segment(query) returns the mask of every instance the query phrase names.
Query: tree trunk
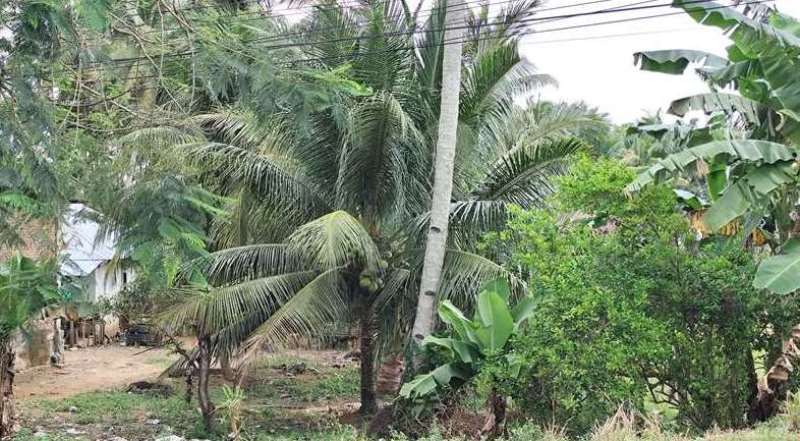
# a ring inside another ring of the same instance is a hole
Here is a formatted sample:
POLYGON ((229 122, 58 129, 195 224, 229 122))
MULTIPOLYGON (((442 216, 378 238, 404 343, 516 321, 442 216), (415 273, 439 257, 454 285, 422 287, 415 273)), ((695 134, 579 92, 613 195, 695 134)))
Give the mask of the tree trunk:
MULTIPOLYGON (((432 333, 436 316, 435 298, 439 287, 446 249, 449 225, 450 203, 452 194, 454 161, 456 148, 461 75, 462 39, 465 8, 462 0, 453 0, 453 4, 448 4, 446 11, 444 41, 448 43, 443 47, 442 82, 441 99, 435 162, 431 210, 418 303, 412 333, 415 344, 419 346, 424 338, 432 333)), ((415 350, 413 368, 418 370, 422 361, 420 352, 415 350)))
POLYGON ((188 372, 185 379, 186 388, 185 395, 185 401, 187 404, 191 404, 193 391, 193 385, 194 365, 188 367, 188 372))
POLYGON ((198 400, 200 407, 205 429, 209 433, 213 432, 213 415, 215 408, 209 397, 209 382, 211 358, 210 349, 211 342, 209 336, 198 336, 198 359, 199 363, 198 384, 198 400))
POLYGON ((220 366, 223 378, 228 382, 232 382, 236 381, 236 374, 234 370, 231 365, 230 358, 227 354, 224 354, 219 357, 220 366))
POLYGON ((74 347, 78 345, 77 331, 74 320, 70 320, 70 347, 74 347))
POLYGON ((360 328, 360 372, 361 376, 360 381, 360 392, 361 404, 360 411, 361 415, 369 415, 374 414, 377 410, 377 404, 375 382, 374 355, 374 339, 371 318, 369 314, 365 314, 361 319, 360 328))
POLYGON ((506 399, 493 387, 487 402, 489 409, 489 414, 485 423, 481 431, 481 435, 489 439, 495 438, 503 434, 507 410, 506 399))
POLYGON ((105 320, 106 319, 101 319, 99 323, 99 331, 100 339, 101 339, 99 344, 104 347, 106 343, 105 324, 106 326, 105 320))
POLYGON ((759 384, 757 393, 747 413, 749 424, 764 421, 777 414, 780 409, 780 405, 787 395, 790 376, 794 368, 794 363, 800 361, 800 323, 792 329, 789 338, 784 342, 782 352, 759 384))
POLYGON ((15 355, 9 338, 5 341, 0 341, 0 439, 11 435, 14 427, 15 419, 15 404, 13 392, 13 385, 15 373, 14 368, 15 355))

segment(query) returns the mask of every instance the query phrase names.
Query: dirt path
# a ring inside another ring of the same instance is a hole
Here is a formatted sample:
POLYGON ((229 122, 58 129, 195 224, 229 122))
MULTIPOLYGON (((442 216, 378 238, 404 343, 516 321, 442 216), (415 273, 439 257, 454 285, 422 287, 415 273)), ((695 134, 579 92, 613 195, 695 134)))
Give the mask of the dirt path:
POLYGON ((66 397, 85 392, 111 389, 129 384, 135 381, 152 379, 158 376, 170 363, 171 357, 166 349, 156 349, 142 353, 143 348, 135 348, 113 345, 102 347, 95 347, 65 352, 65 366, 60 369, 47 366, 43 366, 27 369, 17 375, 15 383, 15 393, 19 400, 41 397, 53 398, 66 397))

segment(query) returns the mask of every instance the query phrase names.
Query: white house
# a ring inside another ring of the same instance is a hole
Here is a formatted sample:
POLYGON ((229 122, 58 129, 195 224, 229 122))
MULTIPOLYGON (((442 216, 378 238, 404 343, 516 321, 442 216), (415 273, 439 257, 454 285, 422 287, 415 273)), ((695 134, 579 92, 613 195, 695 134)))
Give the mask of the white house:
POLYGON ((122 268, 114 263, 114 258, 116 253, 114 237, 101 237, 100 226, 86 215, 97 214, 92 209, 80 203, 72 203, 63 219, 61 226, 61 235, 63 246, 60 257, 60 276, 79 283, 85 295, 84 301, 91 301, 110 300, 132 282, 135 276, 133 270, 129 268, 122 268))

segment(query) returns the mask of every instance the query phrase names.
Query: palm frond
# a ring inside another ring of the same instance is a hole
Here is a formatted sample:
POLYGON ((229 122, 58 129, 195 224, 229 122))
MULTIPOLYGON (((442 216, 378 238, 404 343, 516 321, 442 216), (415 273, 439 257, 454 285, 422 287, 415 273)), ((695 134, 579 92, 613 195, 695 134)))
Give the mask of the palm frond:
POLYGON ((288 246, 284 244, 256 244, 230 248, 211 253, 190 263, 191 267, 198 269, 204 272, 211 283, 215 285, 235 283, 241 281, 265 277, 300 270, 302 266, 298 259, 292 257, 288 252, 288 246))
POLYGON ((468 50, 473 48, 482 49, 485 45, 496 44, 507 44, 520 36, 530 25, 525 19, 530 17, 535 13, 535 9, 541 5, 541 0, 514 0, 505 6, 495 15, 490 15, 488 6, 484 6, 479 12, 472 14, 469 20, 468 41, 468 50), (489 36, 494 37, 494 41, 486 41, 489 36))
POLYGON ((471 306, 477 293, 485 283, 501 277, 507 280, 514 294, 518 296, 523 294, 527 288, 525 282, 521 280, 502 266, 486 258, 476 254, 460 250, 448 249, 446 252, 439 295, 440 299, 447 299, 463 309, 471 306))
POLYGON ((340 196, 339 206, 351 208, 371 216, 402 212, 406 205, 406 198, 416 194, 409 191, 414 184, 427 179, 427 175, 408 167, 408 163, 419 162, 425 153, 423 137, 416 125, 415 119, 403 108, 403 104, 394 96, 388 93, 379 93, 357 106, 350 117, 350 130, 346 137, 348 141, 340 159, 337 192, 340 196))
POLYGON ((381 290, 373 303, 373 314, 375 315, 376 331, 379 337, 379 349, 376 359, 381 359, 383 354, 399 351, 402 347, 411 328, 416 310, 416 303, 418 286, 410 270, 404 269, 396 269, 391 271, 385 279, 385 285, 381 290))
POLYGON ((228 193, 236 192, 240 186, 247 186, 255 197, 275 207, 294 207, 292 211, 295 215, 303 217, 326 211, 328 205, 324 189, 317 188, 309 177, 276 162, 264 155, 240 147, 217 143, 188 144, 182 147, 187 159, 214 172, 221 181, 224 190, 228 193))
POLYGON ((289 252, 317 265, 325 269, 335 268, 354 264, 372 269, 376 269, 380 260, 380 252, 371 237, 358 220, 353 217, 345 211, 335 211, 299 227, 287 240, 289 252))
POLYGON ((546 198, 553 191, 549 180, 552 176, 566 172, 565 161, 569 155, 585 147, 583 142, 575 138, 565 138, 554 141, 548 141, 538 144, 522 146, 502 156, 491 168, 484 182, 475 192, 476 199, 483 200, 497 200, 529 207, 543 203, 546 198))
POLYGON ((269 157, 279 157, 291 150, 294 141, 292 132, 281 114, 271 115, 264 121, 250 111, 226 108, 220 109, 213 113, 202 114, 193 118, 196 123, 213 131, 219 141, 247 149, 269 157))
POLYGON ((240 323, 243 317, 259 317, 263 321, 289 300, 318 275, 317 271, 300 271, 257 279, 219 288, 203 289, 190 287, 179 289, 187 293, 186 300, 166 310, 160 317, 159 322, 171 329, 182 329, 188 326, 202 326, 202 332, 209 335, 215 334, 230 326, 240 323))
POLYGON ((319 336, 320 326, 346 320, 349 314, 349 308, 344 297, 346 291, 345 282, 340 272, 342 268, 330 268, 319 275, 306 285, 286 302, 254 331, 246 343, 243 358, 245 362, 252 361, 259 352, 268 345, 272 347, 285 347, 293 338, 308 336, 319 336))
POLYGON ((140 147, 144 145, 156 149, 169 149, 180 145, 201 142, 206 139, 202 131, 198 127, 190 126, 165 126, 148 127, 135 130, 128 133, 114 140, 113 143, 117 145, 140 147))
POLYGON ((555 80, 551 76, 538 73, 532 64, 520 58, 516 46, 511 44, 503 45, 498 44, 478 53, 472 63, 468 65, 463 74, 460 113, 460 119, 474 123, 475 119, 506 112, 514 105, 514 100, 529 95, 534 91, 542 86, 555 84, 555 80))
MULTIPOLYGON (((452 202, 450 206, 448 246, 459 249, 473 247, 482 234, 488 231, 496 231, 503 228, 506 224, 507 216, 507 204, 500 200, 470 200, 452 202)), ((424 246, 430 215, 429 211, 415 218, 408 229, 408 238, 415 248, 424 246)))

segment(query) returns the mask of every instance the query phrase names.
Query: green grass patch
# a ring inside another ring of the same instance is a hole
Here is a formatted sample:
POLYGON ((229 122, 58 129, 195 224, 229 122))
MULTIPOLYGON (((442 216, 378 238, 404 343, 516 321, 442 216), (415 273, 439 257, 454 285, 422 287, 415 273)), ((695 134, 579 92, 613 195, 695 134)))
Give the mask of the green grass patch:
POLYGON ((283 376, 267 379, 252 385, 246 391, 248 397, 260 401, 266 401, 283 400, 296 403, 330 401, 356 400, 359 395, 359 371, 355 368, 342 368, 344 369, 329 370, 318 373, 309 373, 297 377, 283 376))
POLYGON ((158 419, 162 425, 168 425, 177 433, 183 433, 190 436, 200 436, 204 435, 198 413, 194 406, 185 402, 181 394, 165 397, 155 395, 130 393, 119 391, 101 391, 80 394, 69 398, 57 400, 37 400, 25 404, 28 409, 40 412, 44 415, 56 413, 64 414, 68 422, 80 425, 128 426, 142 424, 149 419, 158 419))

